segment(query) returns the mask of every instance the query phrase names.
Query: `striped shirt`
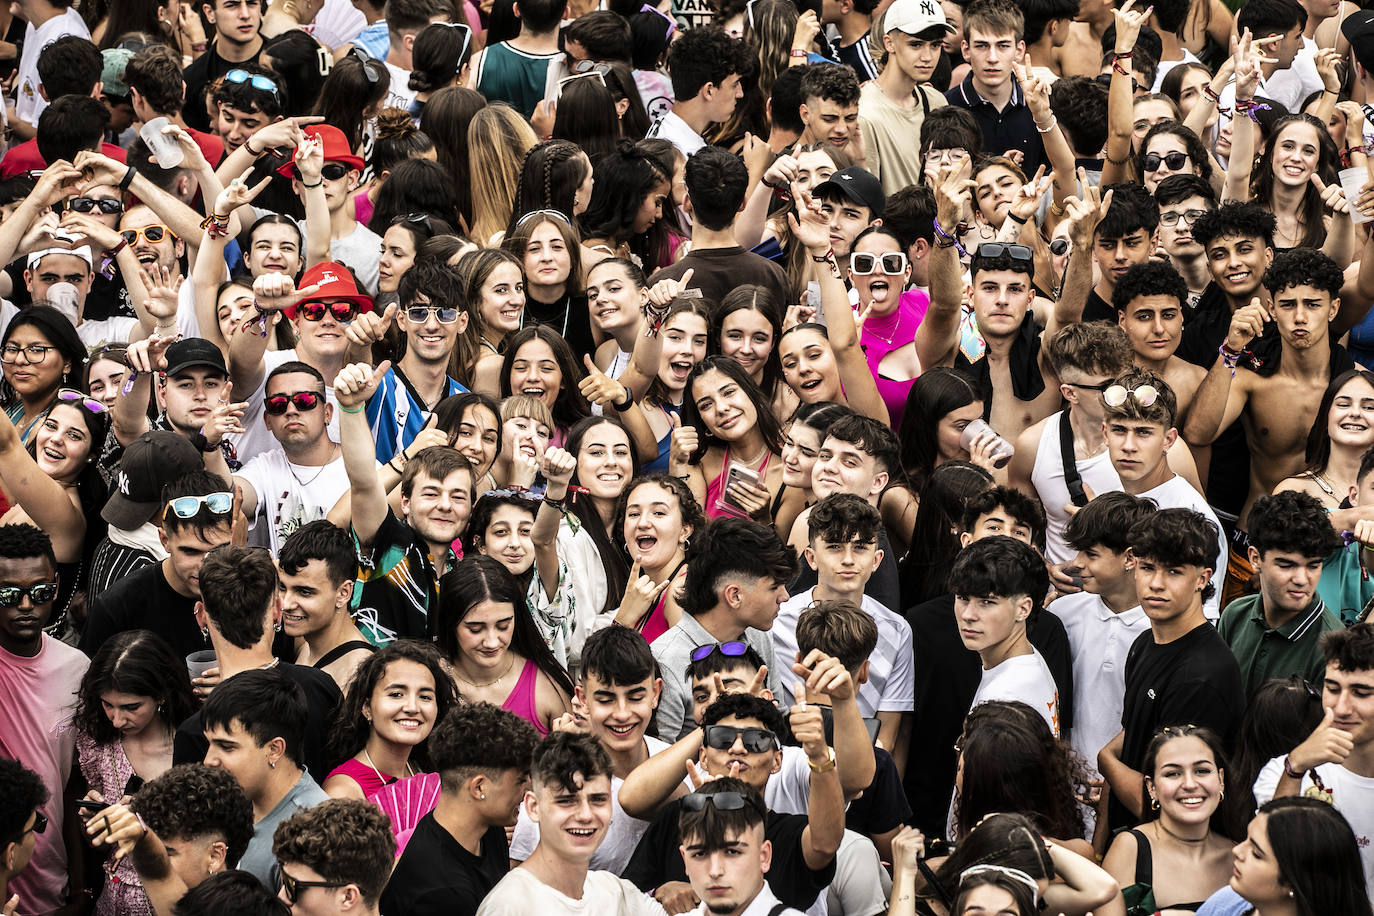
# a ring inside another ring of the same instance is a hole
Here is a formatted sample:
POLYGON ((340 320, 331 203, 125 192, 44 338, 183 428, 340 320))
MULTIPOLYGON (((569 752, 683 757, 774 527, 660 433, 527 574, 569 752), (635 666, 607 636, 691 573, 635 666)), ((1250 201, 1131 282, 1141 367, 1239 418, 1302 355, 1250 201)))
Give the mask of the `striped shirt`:
MULTIPOLYGON (((397 366, 393 366, 382 378, 376 391, 366 404, 366 414, 376 446, 376 457, 379 462, 384 463, 403 450, 413 441, 428 420, 431 413, 412 385, 397 366)), ((453 379, 448 377, 442 399, 469 390, 453 379)))

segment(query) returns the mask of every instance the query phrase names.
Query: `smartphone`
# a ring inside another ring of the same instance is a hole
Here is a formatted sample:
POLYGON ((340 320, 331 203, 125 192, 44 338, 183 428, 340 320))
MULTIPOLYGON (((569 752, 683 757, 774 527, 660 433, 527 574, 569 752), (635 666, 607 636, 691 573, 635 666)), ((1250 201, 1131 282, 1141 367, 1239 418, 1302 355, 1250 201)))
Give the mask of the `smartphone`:
POLYGON ((77 808, 83 811, 94 813, 101 812, 111 805, 108 802, 88 799, 80 799, 75 802, 77 808))
POLYGON ((730 514, 737 515, 747 515, 747 509, 733 498, 730 491, 731 485, 735 483, 747 483, 757 487, 761 486, 759 473, 743 465, 731 464, 728 470, 725 484, 717 501, 717 507, 730 514))

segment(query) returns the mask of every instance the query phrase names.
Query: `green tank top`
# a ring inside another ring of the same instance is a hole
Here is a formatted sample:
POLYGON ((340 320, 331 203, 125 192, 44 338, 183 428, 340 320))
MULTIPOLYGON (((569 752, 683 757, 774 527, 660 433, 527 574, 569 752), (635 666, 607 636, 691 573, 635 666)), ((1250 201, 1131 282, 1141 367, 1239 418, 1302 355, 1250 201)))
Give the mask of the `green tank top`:
POLYGON ((527 118, 533 114, 536 106, 544 97, 548 65, 559 56, 559 51, 546 55, 534 55, 514 49, 506 41, 490 46, 485 50, 477 84, 478 90, 490 101, 505 101, 527 118))

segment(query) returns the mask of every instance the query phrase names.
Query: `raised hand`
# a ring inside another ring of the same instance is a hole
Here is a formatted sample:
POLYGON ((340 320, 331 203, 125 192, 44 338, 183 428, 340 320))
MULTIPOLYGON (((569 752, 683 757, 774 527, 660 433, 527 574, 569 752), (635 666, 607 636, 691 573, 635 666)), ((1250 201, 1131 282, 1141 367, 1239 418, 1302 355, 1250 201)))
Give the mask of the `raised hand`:
POLYGON ((335 396, 339 407, 347 412, 354 412, 348 409, 363 406, 376 390, 382 378, 392 365, 388 359, 374 369, 366 363, 357 363, 344 367, 335 378, 335 396))
POLYGON ((382 314, 374 310, 357 314, 354 319, 345 329, 345 338, 353 345, 359 347, 367 347, 383 338, 394 321, 398 312, 398 306, 393 301, 382 314))
POLYGON ((913 873, 918 869, 917 860, 925 854, 924 836, 920 831, 906 824, 891 841, 892 853, 892 863, 894 871, 903 870, 913 873))
POLYGON ((806 702, 806 684, 798 680, 794 686, 794 695, 796 702, 789 710, 789 723, 793 736, 806 752, 809 759, 814 763, 820 763, 829 757, 829 751, 824 732, 823 715, 820 707, 806 702))
POLYGON ((250 154, 255 151, 259 155, 274 149, 293 149, 306 139, 302 127, 309 124, 323 122, 326 118, 319 116, 296 116, 271 123, 261 128, 250 136, 248 141, 250 154))
POLYGON ((1350 210, 1349 204, 1342 187, 1339 183, 1327 186, 1315 171, 1311 177, 1311 183, 1318 192, 1326 209, 1333 214, 1348 214, 1350 210))
POLYGON ((685 271, 680 279, 664 279, 655 283, 648 291, 648 299, 650 304, 659 308, 667 307, 671 302, 685 291, 690 288, 690 282, 694 272, 694 268, 690 268, 685 271))
POLYGON ((624 385, 608 376, 598 368, 590 355, 584 355, 584 360, 588 373, 578 384, 580 393, 589 403, 593 403, 605 408, 611 407, 615 404, 624 402, 628 393, 624 385))
POLYGON ((140 269, 140 275, 147 291, 146 309, 161 325, 164 321, 169 323, 177 315, 179 304, 179 292, 185 277, 178 276, 174 277, 171 271, 155 263, 140 269))
POLYGON ((184 129, 177 125, 169 123, 162 128, 161 133, 171 137, 176 141, 183 154, 184 159, 182 167, 194 173, 204 171, 212 168, 206 159, 203 152, 192 136, 184 129))
MULTIPOLYGON (((166 337, 152 336, 129 344, 126 356, 135 375, 163 371, 167 368, 166 349, 180 337, 179 333, 166 337)), ((126 382, 126 389, 132 384, 132 375, 126 382)))
POLYGON ((1132 9, 1137 0, 1128 0, 1123 6, 1113 11, 1116 29, 1115 38, 1115 52, 1119 55, 1133 52, 1141 29, 1145 25, 1153 11, 1153 5, 1142 11, 1132 9))
POLYGON ((1323 718, 1313 733, 1291 752, 1289 762, 1294 770, 1305 772, 1327 763, 1340 763, 1348 757, 1353 749, 1353 737, 1351 732, 1337 727, 1334 723, 1334 710, 1328 707, 1324 711, 1323 718))
POLYGON ((1339 68, 1342 58, 1341 53, 1335 48, 1320 48, 1316 53, 1314 59, 1314 64, 1325 90, 1334 93, 1339 91, 1341 83, 1339 68))
POLYGON ((672 418, 672 429, 670 435, 670 472, 677 477, 686 472, 691 463, 691 459, 699 447, 699 434, 695 427, 689 426, 682 426, 680 418, 676 413, 672 418))
POLYGON ((567 451, 559 447, 551 446, 546 450, 542 460, 542 470, 551 487, 556 484, 565 491, 576 469, 576 457, 567 451))
POLYGON ((118 185, 127 173, 129 167, 100 152, 89 150, 81 150, 72 163, 80 171, 85 182, 82 186, 82 191, 94 185, 118 185))
POLYGON ((228 216, 237 208, 251 203, 271 182, 271 177, 265 178, 256 185, 250 187, 246 181, 254 169, 250 167, 221 190, 215 201, 213 213, 222 216, 228 216))
POLYGON ((661 595, 672 582, 671 578, 657 583, 650 577, 642 573, 641 560, 637 557, 632 565, 617 617, 626 625, 633 626, 647 614, 661 595))
POLYGON ((808 190, 795 182, 791 186, 791 194, 795 205, 795 211, 787 214, 789 226, 795 239, 814 254, 830 250, 829 220, 822 211, 821 204, 815 201, 808 190))
POLYGON ((743 148, 741 154, 751 176, 764 174, 772 157, 772 151, 765 140, 746 132, 743 143, 743 148))
POLYGON ((1243 350, 1249 343, 1262 334, 1270 314, 1256 296, 1250 304, 1239 309, 1233 315, 1225 341, 1225 346, 1235 353, 1243 350))
POLYGON ((809 51, 821 30, 821 26, 814 10, 808 10, 798 18, 794 31, 792 46, 793 50, 809 51))
POLYGON ((86 832, 93 846, 115 847, 114 857, 116 861, 124 859, 147 833, 148 828, 136 814, 123 801, 109 806, 91 816, 85 826, 86 832))
POLYGON ((318 283, 302 289, 296 289, 294 281, 289 275, 278 272, 269 272, 261 275, 254 279, 253 289, 255 303, 260 311, 281 311, 289 308, 319 291, 321 287, 318 283))
POLYGON ((1018 189, 1011 204, 1010 212, 1023 224, 1035 215, 1046 193, 1048 193, 1053 182, 1054 174, 1045 175, 1045 167, 1042 163, 1032 179, 1018 189))
POLYGON ((45 208, 77 193, 82 172, 67 160, 57 160, 44 169, 29 197, 45 208))
POLYGON ((855 687, 852 677, 837 658, 826 654, 814 648, 802 661, 792 665, 793 673, 805 679, 803 693, 797 695, 803 697, 809 694, 819 694, 828 697, 833 701, 843 701, 851 699, 855 696, 855 687))
POLYGON ((793 181, 797 180, 799 173, 799 167, 796 159, 787 153, 779 156, 765 172, 763 178, 763 182, 771 187, 778 188, 788 188, 793 181))
POLYGON ((321 174, 324 162, 323 156, 322 141, 317 137, 307 137, 298 144, 293 154, 293 160, 299 173, 302 185, 317 185, 321 179, 321 174))
POLYGON ((230 398, 232 393, 232 382, 226 382, 218 402, 213 409, 201 431, 205 438, 207 445, 214 446, 219 444, 227 434, 243 434, 242 417, 248 406, 247 402, 232 402, 230 398))
POLYGON ((934 188, 937 207, 937 219, 945 230, 952 233, 955 226, 961 219, 971 203, 970 193, 976 183, 965 173, 970 166, 965 162, 942 165, 936 170, 927 170, 927 174, 931 179, 934 188))
POLYGON ((1110 190, 1103 196, 1099 187, 1087 181, 1086 171, 1081 166, 1078 170, 1079 185, 1083 190, 1083 197, 1070 197, 1064 203, 1066 218, 1070 224, 1070 236, 1074 247, 1087 251, 1092 243, 1093 235, 1098 224, 1105 216, 1109 209, 1115 192, 1110 190))
POLYGON ((110 251, 121 243, 122 237, 118 231, 91 216, 72 210, 66 210, 59 219, 59 228, 74 236, 76 241, 83 243, 88 240, 103 251, 110 251))

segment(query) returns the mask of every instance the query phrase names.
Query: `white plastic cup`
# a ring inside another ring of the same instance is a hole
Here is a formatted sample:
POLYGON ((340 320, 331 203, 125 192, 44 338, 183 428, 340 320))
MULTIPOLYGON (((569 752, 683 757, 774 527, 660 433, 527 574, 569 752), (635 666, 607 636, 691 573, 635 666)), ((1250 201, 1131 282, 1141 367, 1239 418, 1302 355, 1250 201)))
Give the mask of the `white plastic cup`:
POLYGON ((180 166, 184 160, 184 153, 174 136, 163 133, 163 129, 171 124, 168 118, 160 116, 145 123, 140 129, 139 134, 152 153, 154 159, 161 168, 168 169, 180 166))
POLYGON ((1353 167, 1339 171, 1339 178, 1342 188, 1350 208, 1350 216, 1353 224, 1357 225, 1371 221, 1371 217, 1362 214, 1355 207, 1355 203, 1358 198, 1363 187, 1369 180, 1369 174, 1366 168, 1353 167))
POLYGON ((217 666, 217 659, 214 650, 202 650, 186 655, 186 662, 189 675, 191 679, 199 678, 207 671, 217 666))
POLYGON ((960 435, 960 447, 968 451, 973 442, 985 433, 990 432, 994 438, 994 442, 991 453, 994 467, 1000 469, 1006 466, 1014 455, 1014 447, 980 418, 969 423, 960 435))

